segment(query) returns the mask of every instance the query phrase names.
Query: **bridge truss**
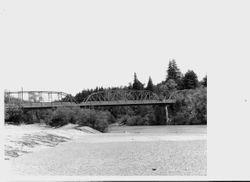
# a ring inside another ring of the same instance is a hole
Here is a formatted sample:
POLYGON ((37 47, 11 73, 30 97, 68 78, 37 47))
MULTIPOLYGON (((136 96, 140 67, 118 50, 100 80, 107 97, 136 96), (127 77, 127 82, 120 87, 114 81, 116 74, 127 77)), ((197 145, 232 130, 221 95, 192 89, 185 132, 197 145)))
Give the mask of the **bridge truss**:
POLYGON ((43 91, 31 91, 9 92, 5 92, 5 109, 10 109, 14 107, 20 107, 24 109, 42 109, 62 107, 83 107, 116 106, 121 106, 144 105, 160 105, 164 107, 166 116, 166 122, 169 122, 168 115, 168 110, 167 105, 175 103, 175 100, 171 98, 173 94, 168 98, 161 98, 156 94, 150 91, 144 90, 109 90, 105 91, 96 92, 91 94, 81 103, 77 103, 72 96, 63 92, 43 91))
POLYGON ((45 108, 65 106, 93 107, 98 106, 115 106, 138 105, 165 105, 170 104, 176 102, 172 99, 160 98, 158 95, 150 91, 144 90, 107 90, 93 93, 88 96, 82 103, 76 103, 73 97, 68 94, 63 92, 47 91, 29 91, 9 92, 5 92, 5 103, 7 106, 17 104, 21 107, 29 109, 34 108, 45 108))
POLYGON ((166 98, 161 98, 156 94, 150 91, 144 90, 109 90, 105 91, 102 91, 93 93, 88 96, 81 104, 81 105, 98 106, 110 106, 121 105, 119 106, 126 105, 153 105, 157 104, 158 105, 162 104, 166 104, 174 102, 173 100, 165 99, 166 98))
POLYGON ((76 103, 73 97, 68 94, 63 92, 51 91, 19 91, 15 92, 5 92, 4 103, 9 106, 17 105, 24 108, 28 106, 40 105, 43 106, 50 105, 54 103, 76 103))

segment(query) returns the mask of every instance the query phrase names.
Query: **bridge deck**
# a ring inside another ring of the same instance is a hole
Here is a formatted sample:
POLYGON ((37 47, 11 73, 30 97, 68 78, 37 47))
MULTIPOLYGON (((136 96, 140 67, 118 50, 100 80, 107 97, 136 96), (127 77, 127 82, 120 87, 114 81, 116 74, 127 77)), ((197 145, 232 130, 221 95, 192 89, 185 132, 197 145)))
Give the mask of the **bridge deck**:
MULTIPOLYGON (((108 106, 123 106, 142 105, 165 105, 175 103, 175 100, 169 100, 171 99, 167 100, 161 100, 163 101, 157 100, 149 100, 129 101, 131 100, 125 101, 97 101, 85 102, 78 104, 70 102, 33 102, 18 104, 25 109, 34 109, 47 108, 66 107, 89 107, 108 106)), ((9 108, 16 105, 17 104, 5 104, 5 108, 9 108)))

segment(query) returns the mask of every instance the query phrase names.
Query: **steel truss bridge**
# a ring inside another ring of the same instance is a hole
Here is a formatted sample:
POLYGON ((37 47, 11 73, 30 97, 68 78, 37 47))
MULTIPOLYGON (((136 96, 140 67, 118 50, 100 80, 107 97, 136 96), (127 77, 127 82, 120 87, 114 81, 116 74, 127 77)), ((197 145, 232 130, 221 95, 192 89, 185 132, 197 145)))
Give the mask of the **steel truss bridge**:
POLYGON ((168 117, 167 105, 175 103, 175 101, 173 98, 174 93, 167 98, 161 98, 156 94, 150 91, 144 90, 109 90, 103 91, 93 93, 88 96, 83 102, 79 103, 76 102, 73 97, 68 94, 63 92, 49 91, 27 91, 9 92, 5 92, 5 109, 9 109, 9 108, 18 106, 26 110, 35 109, 45 109, 61 107, 80 107, 91 108, 96 107, 119 106, 147 105, 159 105, 165 107, 166 113, 166 117, 168 117))

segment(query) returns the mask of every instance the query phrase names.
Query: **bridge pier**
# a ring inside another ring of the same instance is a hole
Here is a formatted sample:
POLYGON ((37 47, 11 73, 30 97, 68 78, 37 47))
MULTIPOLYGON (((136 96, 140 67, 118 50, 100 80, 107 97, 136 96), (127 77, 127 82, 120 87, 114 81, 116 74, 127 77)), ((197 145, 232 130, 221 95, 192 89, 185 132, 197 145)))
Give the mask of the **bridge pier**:
POLYGON ((168 113, 168 108, 166 104, 165 106, 165 110, 166 122, 167 126, 169 124, 169 120, 168 113))

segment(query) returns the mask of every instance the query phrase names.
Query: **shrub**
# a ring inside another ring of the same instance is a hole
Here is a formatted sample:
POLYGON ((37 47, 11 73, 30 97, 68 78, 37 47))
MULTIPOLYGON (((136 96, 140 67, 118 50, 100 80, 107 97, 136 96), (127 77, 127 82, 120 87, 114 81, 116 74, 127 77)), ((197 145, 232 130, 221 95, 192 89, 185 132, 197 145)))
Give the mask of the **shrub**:
POLYGON ((202 87, 199 88, 190 90, 184 90, 176 95, 176 102, 172 109, 171 114, 172 119, 171 124, 207 124, 207 93, 206 88, 202 87))
POLYGON ((39 121, 38 117, 37 116, 37 111, 31 110, 29 111, 23 111, 22 115, 22 119, 23 123, 28 124, 38 123, 39 121))
POLYGON ((140 116, 137 116, 136 119, 136 125, 144 125, 145 120, 146 119, 140 116))
POLYGON ((177 125, 182 125, 186 124, 187 117, 186 119, 185 116, 183 113, 178 113, 177 115, 173 117, 170 124, 177 125))
POLYGON ((53 113, 54 112, 49 109, 45 110, 35 110, 23 111, 22 118, 23 123, 27 124, 40 123, 44 123, 46 124, 51 123, 52 118, 53 114, 53 113))
POLYGON ((18 124, 22 123, 23 117, 23 111, 20 107, 14 106, 12 107, 11 107, 7 109, 5 109, 5 122, 8 123, 14 124, 18 124))
POLYGON ((133 126, 137 124, 137 118, 136 117, 138 116, 132 116, 128 118, 126 124, 126 125, 131 126, 133 126))
POLYGON ((62 108, 57 108, 52 114, 52 116, 51 120, 47 121, 46 125, 47 124, 53 127, 59 127, 67 124, 71 121, 70 120, 71 109, 64 107, 62 108))
POLYGON ((144 123, 144 125, 151 125, 155 123, 155 115, 153 113, 149 113, 147 114, 143 117, 144 123))
POLYGON ((76 124, 79 119, 80 114, 81 116, 82 109, 78 107, 74 107, 70 108, 70 109, 68 113, 69 114, 68 118, 69 116, 69 123, 76 124))
POLYGON ((112 106, 110 110, 113 116, 117 118, 120 118, 125 115, 134 115, 134 111, 131 106, 112 106))
POLYGON ((126 124, 130 126, 139 125, 143 125, 144 121, 142 117, 137 115, 138 116, 133 116, 129 117, 126 124))
POLYGON ((102 112, 97 112, 96 119, 95 123, 94 124, 93 128, 98 130, 102 132, 106 131, 106 130, 108 127, 109 122, 108 122, 109 120, 110 115, 109 114, 106 110, 105 112, 101 111, 102 112))
POLYGON ((52 120, 53 112, 52 110, 48 109, 44 110, 38 110, 37 112, 37 116, 40 123, 45 123, 45 124, 52 120))
POLYGON ((80 126, 88 126, 93 127, 96 120, 96 111, 94 110, 87 109, 83 109, 82 111, 78 113, 77 117, 77 121, 76 123, 80 126))
POLYGON ((27 124, 40 123, 44 123, 50 126, 55 127, 59 127, 65 125, 69 123, 77 124, 81 126, 88 126, 103 132, 104 130, 105 132, 107 128, 109 124, 109 123, 113 123, 115 122, 115 118, 114 117, 110 112, 106 111, 99 111, 87 109, 81 109, 76 107, 72 108, 66 107, 62 107, 58 108, 53 111, 49 110, 36 110, 24 111, 19 107, 13 107, 6 110, 5 111, 5 122, 16 124, 21 124, 19 123, 23 122, 27 124))
POLYGON ((105 111, 98 111, 87 109, 83 109, 78 115, 77 124, 80 126, 88 126, 93 128, 102 132, 106 131, 107 128, 109 123, 112 122, 109 120, 113 118, 113 116, 109 113, 111 112, 105 111))
POLYGON ((71 108, 69 107, 60 107, 62 108, 58 108, 52 112, 53 111, 47 111, 43 113, 39 114, 40 118, 39 117, 40 121, 44 121, 47 124, 54 127, 59 127, 64 125, 70 123, 76 124, 79 120, 81 121, 83 117, 82 116, 82 112, 80 108, 76 107, 71 108))
POLYGON ((117 121, 115 117, 109 112, 108 113, 108 120, 109 124, 115 123, 117 121))
POLYGON ((128 119, 131 117, 128 115, 123 115, 118 119, 118 123, 121 125, 126 124, 128 119))

